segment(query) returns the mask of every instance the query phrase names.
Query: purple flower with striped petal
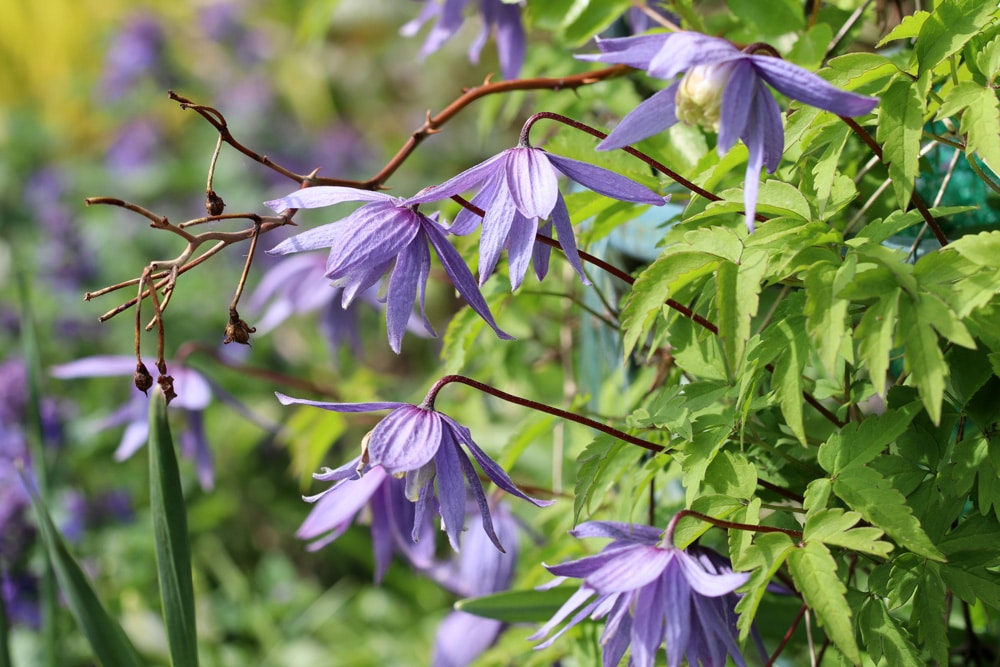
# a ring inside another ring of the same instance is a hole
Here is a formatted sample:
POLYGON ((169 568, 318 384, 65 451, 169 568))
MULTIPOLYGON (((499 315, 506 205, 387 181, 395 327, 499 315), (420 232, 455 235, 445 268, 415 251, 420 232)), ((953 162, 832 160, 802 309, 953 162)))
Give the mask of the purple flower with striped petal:
MULTIPOLYGON (((408 201, 418 203, 441 200, 477 187, 481 189, 470 202, 484 211, 480 244, 480 285, 492 274, 503 248, 508 248, 509 272, 513 290, 520 286, 530 260, 540 280, 547 272, 550 247, 535 241, 536 233, 551 237, 553 225, 565 255, 584 283, 589 284, 583 272, 568 211, 557 182, 560 173, 589 189, 614 199, 660 206, 669 199, 625 177, 605 169, 525 145, 520 145, 503 152, 465 171, 440 185, 425 189, 408 201), (540 228, 539 220, 546 221, 540 228)), ((479 223, 479 216, 463 208, 448 231, 460 235, 471 233, 479 223)))
POLYGON ((685 658, 690 665, 702 664, 706 667, 723 667, 729 658, 742 667, 746 665, 737 643, 738 633, 735 623, 736 589, 748 580, 749 573, 734 573, 721 556, 706 548, 693 546, 683 550, 670 546, 672 534, 653 527, 614 522, 595 521, 582 524, 570 533, 579 538, 596 537, 613 539, 599 554, 556 566, 545 566, 559 578, 545 587, 553 587, 572 577, 584 580, 582 586, 530 640, 543 639, 572 614, 569 623, 536 648, 546 648, 570 628, 589 616, 594 619, 607 618, 602 639, 604 667, 616 666, 631 645, 631 666, 651 667, 661 644, 665 645, 669 667, 678 667, 685 658))
POLYGON ((359 457, 336 469, 324 469, 312 476, 319 481, 334 482, 333 486, 316 495, 304 497, 307 502, 315 503, 313 509, 298 530, 297 536, 302 539, 316 539, 307 547, 311 551, 318 550, 340 537, 359 513, 367 507, 375 559, 375 582, 381 582, 395 553, 399 553, 417 569, 427 569, 433 565, 434 545, 433 530, 428 513, 421 522, 417 522, 413 504, 405 500, 403 480, 390 476, 383 467, 362 464, 359 457))
MULTIPOLYGON (((170 412, 180 411, 185 417, 186 427, 179 436, 182 454, 195 460, 200 485, 205 492, 214 488, 214 460, 204 432, 203 413, 212 400, 213 392, 206 378, 195 370, 167 362, 177 395, 168 405, 170 412)), ((99 431, 125 425, 124 433, 114 456, 115 461, 123 461, 131 457, 148 439, 148 398, 130 382, 132 392, 130 400, 110 415, 98 422, 99 431)), ((50 368, 51 376, 61 379, 96 377, 133 376, 137 364, 134 357, 113 355, 88 357, 50 368)), ((155 368, 155 364, 147 362, 147 367, 155 368)))
POLYGON ((529 497, 517 488, 504 470, 473 442, 470 431, 442 413, 428 408, 400 402, 332 403, 299 399, 275 393, 282 405, 303 404, 337 412, 366 412, 382 410, 393 410, 364 438, 361 462, 364 466, 363 472, 379 466, 385 473, 405 479, 404 492, 407 499, 415 504, 414 526, 419 525, 430 510, 438 512, 452 548, 459 551, 459 535, 465 527, 467 486, 478 506, 484 530, 496 547, 504 551, 494 528, 487 499, 474 466, 462 446, 466 448, 487 477, 506 492, 542 507, 552 503, 529 497))
POLYGON ((729 151, 740 138, 747 145, 749 155, 744 188, 745 209, 747 226, 752 232, 762 164, 770 174, 778 167, 784 147, 784 136, 780 110, 766 83, 787 97, 842 116, 857 116, 869 113, 878 103, 878 99, 840 90, 814 74, 780 58, 741 51, 726 40, 693 32, 677 32, 597 41, 602 53, 577 56, 581 59, 622 64, 647 71, 651 76, 671 80, 684 71, 688 72, 683 78, 653 95, 631 111, 598 147, 601 151, 620 148, 665 130, 680 120, 690 124, 700 124, 718 132, 717 148, 720 155, 729 151))
POLYGON ((345 308, 359 295, 389 272, 386 311, 388 336, 391 348, 398 354, 415 300, 419 297, 421 314, 428 333, 435 335, 424 310, 424 296, 431 265, 429 246, 434 248, 455 288, 473 310, 489 324, 501 339, 512 339, 509 335, 499 329, 470 271, 455 248, 448 242, 445 231, 438 222, 418 211, 414 201, 390 196, 382 193, 337 186, 319 186, 297 191, 265 204, 275 210, 324 207, 346 202, 362 201, 369 202, 344 219, 320 226, 284 240, 267 253, 280 255, 329 247, 325 276, 342 288, 342 303, 345 308))
MULTIPOLYGON (((468 57, 472 63, 477 64, 483 47, 490 33, 494 32, 501 72, 506 79, 517 78, 525 58, 525 37, 521 19, 522 3, 499 0, 479 0, 483 25, 476 39, 469 48, 468 57)), ((420 54, 422 58, 436 51, 458 31, 464 22, 464 10, 471 0, 424 0, 425 4, 417 18, 404 25, 400 30, 400 35, 412 37, 429 21, 437 19, 422 47, 420 54)))

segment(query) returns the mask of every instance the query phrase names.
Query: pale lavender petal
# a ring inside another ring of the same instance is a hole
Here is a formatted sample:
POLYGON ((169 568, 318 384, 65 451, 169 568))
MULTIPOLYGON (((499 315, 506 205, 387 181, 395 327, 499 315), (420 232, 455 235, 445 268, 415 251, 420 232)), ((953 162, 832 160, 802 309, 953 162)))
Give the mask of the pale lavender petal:
POLYGON ((527 147, 520 147, 508 150, 504 167, 507 186, 511 197, 520 212, 526 217, 548 218, 559 193, 555 171, 545 151, 527 147))
POLYGON ((121 439, 120 443, 113 456, 114 460, 119 461, 123 461, 129 458, 140 448, 145 444, 148 438, 148 423, 144 420, 130 423, 126 428, 121 439))
POLYGON ((753 65, 761 77, 777 90, 788 97, 818 108, 843 116, 857 116, 869 113, 878 103, 878 99, 838 89, 820 77, 800 67, 782 59, 768 56, 755 55, 750 57, 753 65))
POLYGON ((654 664, 658 648, 663 639, 664 616, 662 579, 658 577, 651 582, 637 591, 634 600, 634 607, 631 634, 631 660, 635 667, 650 667, 654 664))
POLYGON ((727 40, 690 31, 683 31, 672 34, 668 43, 653 58, 646 69, 651 76, 664 79, 671 79, 681 72, 699 65, 717 64, 740 58, 749 58, 727 40))
POLYGON ((405 200, 406 205, 418 204, 441 200, 467 191, 485 182, 496 179, 498 175, 498 170, 502 170, 503 161, 510 149, 508 149, 468 169, 439 185, 426 188, 420 191, 416 195, 405 200))
POLYGON ((389 204, 367 204, 356 211, 343 222, 348 223, 331 245, 326 275, 335 280, 346 276, 359 268, 363 270, 382 264, 397 256, 420 232, 420 215, 409 209, 389 204))
POLYGON ((611 150, 623 147, 662 132, 677 122, 675 111, 675 98, 680 82, 676 82, 669 87, 654 94, 626 115, 614 130, 597 146, 597 150, 611 150))
POLYGON ((456 444, 445 427, 440 438, 440 444, 434 457, 438 497, 442 522, 450 544, 453 550, 459 551, 459 537, 464 528, 466 500, 465 484, 459 459, 461 455, 456 444))
POLYGON ((736 588, 746 583, 750 577, 750 573, 737 573, 733 572, 720 574, 712 574, 708 572, 694 559, 683 551, 678 551, 678 563, 690 587, 699 594, 708 597, 717 597, 734 592, 736 588))
POLYGON ((664 591, 663 608, 670 616, 665 627, 664 638, 668 659, 668 667, 680 667, 687 646, 691 636, 691 592, 686 580, 676 560, 663 574, 664 591))
POLYGON ((508 236, 508 267, 512 290, 516 290, 522 282, 528 266, 532 259, 532 251, 535 244, 535 238, 538 225, 538 218, 527 218, 516 211, 508 236))
POLYGON ((462 452, 456 442, 454 449, 458 452, 459 462, 469 484, 469 488, 478 506, 481 516, 483 529, 496 547, 502 553, 506 553, 495 531, 492 521, 489 505, 475 469, 464 452, 462 452))
POLYGON ((635 542, 648 545, 655 545, 661 540, 664 530, 655 527, 639 524, 605 521, 591 521, 580 524, 569 533, 578 538, 585 538, 596 537, 635 542))
POLYGON ((423 266, 431 264, 426 239, 420 236, 413 240, 409 246, 400 252, 394 269, 389 280, 387 299, 386 318, 388 339, 392 350, 399 355, 403 336, 406 332, 416 295, 420 277, 427 274, 423 266))
POLYGON ((487 5, 495 8, 496 14, 495 21, 496 27, 495 40, 501 72, 506 80, 514 79, 518 77, 525 58, 526 47, 524 30, 521 21, 521 8, 518 4, 502 3, 498 5, 487 5))
POLYGON ((339 221, 319 226, 296 235, 284 240, 274 247, 265 252, 270 255, 283 255, 291 253, 330 248, 345 232, 349 219, 339 221))
MULTIPOLYGON (((538 631, 527 638, 530 641, 536 641, 543 638, 578 608, 596 592, 585 585, 580 587, 538 631)), ((543 648, 549 645, 560 635, 573 625, 570 624, 544 644, 535 648, 543 648)), ((596 600, 586 606, 587 614, 596 604, 596 600)), ((586 617, 585 613, 580 619, 586 617)))
POLYGON ((612 171, 580 161, 553 154, 547 153, 548 158, 554 167, 573 180, 593 191, 611 198, 633 202, 661 206, 665 203, 665 198, 645 186, 612 171))
MULTIPOLYGON (((427 316, 425 304, 426 300, 426 287, 430 272, 431 267, 431 263, 427 240, 423 239, 420 246, 421 250, 420 267, 420 271, 417 280, 419 305, 421 321, 424 331, 423 333, 428 334, 433 337, 437 335, 427 316)), ((421 335, 417 326, 415 315, 411 312, 407 325, 407 330, 421 335)))
POLYGON ((391 269, 395 262, 395 257, 383 263, 370 267, 358 267, 348 276, 336 282, 342 287, 341 298, 341 307, 345 309, 349 307, 357 296, 365 293, 371 288, 391 269))
POLYGON ((718 153, 722 155, 729 151, 744 133, 752 106, 748 101, 753 99, 753 95, 756 89, 757 79, 754 68, 749 60, 745 59, 733 64, 733 70, 723 91, 722 97, 717 148, 718 153))
POLYGON ((438 413, 410 405, 404 405, 389 414, 372 430, 368 448, 369 460, 372 465, 381 465, 391 474, 416 470, 433 459, 441 443, 442 424, 438 413))
POLYGON ((414 521, 411 533, 411 538, 413 542, 417 542, 420 538, 422 534, 422 528, 428 515, 427 510, 432 504, 434 500, 433 477, 418 491, 418 499, 414 507, 414 521))
POLYGON ((631 641, 631 617, 628 613, 628 604, 616 605, 616 609, 606 623, 606 628, 601 640, 603 645, 602 658, 602 667, 618 667, 631 641), (619 621, 612 624, 613 619, 619 621))
POLYGON ((336 412, 345 412, 349 413, 362 412, 367 412, 390 409, 395 409, 411 405, 406 403, 395 402, 342 403, 315 401, 291 397, 278 392, 274 393, 282 405, 296 404, 300 404, 312 406, 336 412))
POLYGON ((477 616, 459 611, 455 611, 446 616, 439 627, 435 639, 431 662, 431 667, 465 667, 471 664, 495 642, 504 626, 503 622, 477 616))
POLYGON ((637 69, 646 69, 655 56, 665 45, 673 35, 663 33, 634 37, 603 39, 597 39, 597 45, 602 52, 597 54, 580 54, 575 56, 577 59, 610 63, 624 64, 637 69))
MULTIPOLYGON (((660 575, 674 556, 674 550, 640 545, 629 549, 623 549, 610 555, 605 564, 586 577, 587 584, 602 593, 610 593, 634 590, 646 585, 660 575)), ((552 572, 564 575, 568 572, 554 571, 552 572)))
POLYGON ((391 493, 387 487, 399 481, 390 477, 388 482, 381 484, 371 497, 369 505, 371 514, 370 530, 375 568, 374 575, 375 584, 381 583, 390 565, 396 549, 397 541, 393 528, 394 519, 393 510, 389 506, 391 493))
POLYGON ((463 11, 469 0, 443 0, 438 21, 432 29, 421 50, 421 56, 426 56, 436 51, 449 39, 453 36, 461 26, 464 20, 463 11))
MULTIPOLYGON (((532 250, 532 263, 536 277, 541 281, 547 275, 552 248, 548 245, 536 241, 532 250)), ((541 225, 535 233, 548 238, 552 238, 552 223, 550 219, 541 225)))
POLYGON ((510 197, 505 185, 501 183, 497 187, 501 196, 495 198, 485 213, 482 223, 482 233, 480 241, 479 276, 479 284, 483 285, 493 272, 504 247, 515 217, 518 212, 515 204, 510 197))
POLYGON ((359 201, 371 202, 382 201, 399 201, 396 197, 379 192, 339 186, 316 186, 298 190, 278 199, 267 201, 265 205, 279 213, 287 209, 304 209, 324 207, 346 202, 359 201))
POLYGON ((325 544, 340 536, 352 522, 355 516, 367 503, 387 478, 385 471, 380 467, 375 467, 358 479, 347 479, 339 482, 318 500, 295 534, 298 538, 308 540, 328 534, 332 535, 325 540, 325 544))
POLYGON ((360 455, 345 464, 335 469, 326 468, 322 468, 321 471, 312 475, 313 479, 320 481, 338 481, 350 478, 358 479, 360 476, 357 471, 361 458, 360 455))
POLYGON ((177 396, 171 403, 172 407, 190 410, 202 410, 210 404, 212 397, 212 392, 210 386, 203 376, 191 369, 182 367, 167 368, 174 378, 174 386, 177 396))
POLYGON ((49 370, 52 376, 59 379, 70 379, 86 377, 130 376, 136 371, 136 360, 134 356, 116 355, 105 355, 88 357, 54 366, 49 370))
POLYGON ((586 277, 576 245, 574 231, 564 199, 560 195, 553 210, 551 218, 558 236, 558 241, 568 262, 577 273, 584 285, 591 285, 590 281, 586 277))
POLYGON ((186 410, 187 428, 180 434, 181 448, 184 455, 190 458, 194 458, 199 484, 202 490, 208 492, 214 488, 214 459, 205 434, 202 411, 186 410))
POLYGON ((512 341, 513 337, 500 330, 493 317, 486 302, 478 288, 475 279, 457 251, 448 241, 443 230, 439 228, 437 224, 427 220, 424 226, 424 230, 438 254, 443 266, 457 291, 474 311, 494 330, 499 338, 512 341))

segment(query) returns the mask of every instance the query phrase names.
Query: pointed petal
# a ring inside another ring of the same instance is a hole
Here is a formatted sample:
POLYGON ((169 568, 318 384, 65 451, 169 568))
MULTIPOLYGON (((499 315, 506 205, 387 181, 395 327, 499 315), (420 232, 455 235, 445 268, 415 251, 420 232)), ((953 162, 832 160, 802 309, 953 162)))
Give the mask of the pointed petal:
POLYGON ((843 116, 857 116, 869 113, 878 103, 878 99, 838 89, 818 76, 800 67, 779 58, 755 55, 750 57, 753 65, 761 77, 777 90, 788 97, 818 108, 843 116))
POLYGON ((174 378, 174 385, 177 396, 171 403, 173 407, 189 410, 202 410, 210 404, 212 397, 211 387, 203 376, 192 369, 176 366, 170 370, 174 378))
POLYGON ((129 423, 124 432, 120 443, 113 456, 114 460, 119 461, 123 461, 129 458, 140 448, 145 444, 148 438, 148 424, 145 420, 129 423))
POLYGON ((495 642, 504 627, 504 623, 459 611, 455 611, 448 614, 439 626, 435 638, 433 652, 431 658, 431 667, 464 667, 471 664, 495 642))
POLYGON ((734 64, 732 72, 724 89, 722 97, 717 147, 718 153, 722 155, 730 150, 744 133, 750 113, 751 105, 747 103, 752 97, 756 87, 757 78, 754 68, 749 60, 744 59, 734 64))
POLYGON ((203 491, 211 491, 214 487, 214 459, 206 437, 203 421, 203 412, 194 410, 185 410, 187 427, 180 435, 183 450, 186 456, 194 458, 199 485, 203 491))
POLYGON ((611 198, 639 203, 661 206, 665 203, 664 197, 658 194, 645 186, 612 171, 583 162, 548 153, 548 157, 553 166, 571 179, 593 191, 611 198))
POLYGON ((591 285, 584 272, 575 241, 575 237, 572 225, 564 199, 560 196, 554 209, 551 218, 558 236, 558 241, 570 265, 577 273, 584 285, 591 285))
POLYGON ((624 64, 637 69, 646 69, 655 56, 666 44, 673 35, 662 33, 661 34, 645 35, 634 37, 603 39, 597 39, 597 45, 602 52, 597 54, 577 54, 576 59, 609 63, 624 64))
POLYGON ((631 618, 628 612, 628 605, 623 604, 617 605, 613 614, 606 623, 604 632, 601 639, 603 645, 602 658, 602 667, 618 667, 631 641, 631 618))
POLYGON ((733 572, 721 574, 712 574, 706 571, 695 559, 683 552, 678 552, 678 563, 690 587, 699 594, 708 597, 718 597, 735 591, 735 589, 747 582, 750 577, 750 573, 737 573, 733 572))
POLYGON ((468 169, 439 185, 426 188, 420 191, 416 195, 405 200, 406 205, 418 204, 441 200, 465 192, 491 180, 498 178, 502 172, 504 159, 508 151, 504 151, 468 169))
POLYGON ((364 206, 344 220, 345 225, 330 246, 330 255, 327 266, 327 277, 335 280, 347 276, 358 269, 365 270, 394 258, 420 233, 419 214, 407 208, 393 205, 376 203, 364 206))
MULTIPOLYGON (((501 192, 504 198, 510 199, 501 171, 485 181, 479 192, 471 199, 471 203, 483 211, 487 212, 494 206, 494 202, 501 192)), ((463 207, 456 216, 448 232, 460 236, 468 234, 477 229, 484 217, 463 207)))
POLYGON ((675 98, 680 82, 676 82, 667 88, 656 93, 641 103, 624 117, 617 127, 597 146, 597 150, 611 150, 623 147, 662 132, 677 122, 675 111, 675 98))
POLYGON ((386 479, 386 474, 382 468, 376 467, 358 479, 349 479, 339 482, 316 502, 309 514, 296 533, 297 538, 308 540, 330 533, 334 533, 333 540, 340 536, 352 522, 358 511, 368 503, 371 497, 386 479))
POLYGON ((274 393, 282 405, 296 404, 300 404, 312 406, 336 412, 346 412, 350 413, 361 412, 367 412, 390 409, 395 409, 411 405, 406 403, 396 402, 339 403, 316 401, 291 397, 278 392, 274 393))
POLYGON ((526 48, 525 35, 521 20, 521 6, 517 4, 503 3, 495 7, 497 13, 496 18, 495 42, 502 75, 508 80, 517 79, 524 61, 526 48))
POLYGON ((471 462, 455 442, 455 449, 458 453, 459 461, 463 472, 469 484, 469 488, 477 504, 481 516, 483 529, 496 548, 502 553, 506 553, 495 531, 492 521, 489 505, 484 493, 481 483, 471 462))
POLYGON ((443 230, 435 223, 425 218, 424 230, 435 249, 448 275, 457 291, 475 312, 490 325, 500 339, 509 340, 513 339, 510 335, 500 330, 493 317, 485 300, 477 287, 476 282, 461 256, 448 241, 443 230))
POLYGON ((575 537, 580 538, 599 537, 651 545, 656 545, 660 541, 664 530, 651 526, 619 522, 603 521, 590 521, 579 525, 569 532, 575 537))
POLYGON ((465 484, 459 460, 460 453, 454 440, 450 437, 446 427, 441 435, 441 443, 434 458, 440 514, 450 545, 455 552, 459 551, 459 537, 464 528, 466 500, 465 484))
MULTIPOLYGON (((535 241, 532 251, 532 264, 537 278, 540 282, 547 275, 552 248, 549 245, 535 241)), ((541 225, 536 232, 536 235, 540 235, 548 238, 552 238, 552 223, 549 219, 541 225)))
POLYGON ((719 64, 735 59, 748 57, 727 40, 690 31, 680 31, 672 34, 668 43, 656 55, 645 69, 651 76, 670 80, 680 73, 698 65, 719 64))
POLYGON ((668 667, 680 667, 683 658, 690 642, 692 621, 691 616, 691 591, 683 574, 676 561, 663 574, 664 609, 669 616, 666 620, 664 635, 664 641, 668 656, 668 667))
POLYGON ((304 209, 324 207, 346 202, 359 201, 371 202, 390 201, 398 201, 397 198, 383 193, 347 187, 335 186, 315 186, 310 188, 300 189, 283 197, 265 202, 266 206, 279 213, 287 209, 304 209))
POLYGON ((405 405, 390 413, 372 430, 368 449, 370 465, 381 464, 390 474, 413 471, 430 462, 437 452, 441 443, 441 420, 437 413, 410 405, 405 405))
MULTIPOLYGON (((557 611, 550 620, 543 625, 538 631, 527 638, 530 641, 536 641, 543 638, 547 635, 565 619, 596 593, 585 585, 579 588, 557 611)), ((560 635, 575 624, 570 623, 546 643, 536 648, 543 648, 560 635)), ((589 603, 584 609, 587 613, 596 605, 596 601, 589 603)), ((583 614, 577 622, 587 615, 583 614)))
POLYGON ((652 667, 660 644, 663 640, 664 609, 661 577, 657 578, 637 591, 635 597, 631 637, 632 661, 636 667, 652 667))
POLYGON ((504 184, 499 184, 498 189, 500 194, 505 196, 496 197, 486 211, 482 223, 482 233, 480 241, 479 284, 484 284, 494 270, 506 241, 515 217, 519 213, 504 184))
POLYGON ((522 282, 532 257, 532 250, 534 246, 538 219, 525 217, 516 211, 508 236, 508 269, 513 292, 522 282))
POLYGON ((394 269, 389 280, 386 313, 387 330, 389 343, 394 352, 400 353, 401 342, 406 330, 416 297, 419 278, 425 273, 423 265, 425 263, 429 266, 430 260, 427 242, 422 236, 418 236, 399 255, 394 269))
POLYGON ((507 158, 504 164, 504 171, 507 185, 510 195, 518 209, 525 217, 548 218, 559 193, 555 171, 546 152, 536 148, 520 147, 507 151, 507 158))
POLYGON ((637 589, 646 585, 660 575, 674 557, 674 550, 642 545, 614 552, 605 564, 586 578, 588 585, 603 593, 623 592, 637 589))

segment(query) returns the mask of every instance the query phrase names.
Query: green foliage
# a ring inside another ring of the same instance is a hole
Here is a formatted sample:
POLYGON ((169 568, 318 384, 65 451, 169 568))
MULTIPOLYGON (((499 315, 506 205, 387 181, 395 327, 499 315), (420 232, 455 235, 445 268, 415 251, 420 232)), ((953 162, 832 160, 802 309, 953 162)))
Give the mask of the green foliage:
POLYGON ((483 617, 502 621, 508 623, 543 623, 552 617, 577 589, 569 585, 541 590, 511 591, 485 596, 460 600, 454 605, 457 610, 483 617))
POLYGON ((788 556, 789 568, 797 586, 807 603, 815 612, 820 622, 834 643, 852 663, 857 664, 861 662, 860 652, 855 637, 852 619, 852 612, 845 595, 847 590, 837 573, 837 564, 829 550, 820 541, 814 541, 794 550, 788 556))

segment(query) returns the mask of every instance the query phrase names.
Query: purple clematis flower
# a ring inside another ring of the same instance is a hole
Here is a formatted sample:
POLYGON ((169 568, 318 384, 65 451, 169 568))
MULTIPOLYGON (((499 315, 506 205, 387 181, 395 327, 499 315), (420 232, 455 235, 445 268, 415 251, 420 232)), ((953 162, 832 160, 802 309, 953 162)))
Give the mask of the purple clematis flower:
POLYGON ((434 541, 430 515, 426 515, 423 521, 417 523, 413 504, 405 500, 403 480, 391 476, 380 466, 364 465, 359 457, 336 469, 325 469, 313 475, 314 479, 336 483, 325 491, 303 499, 316 505, 298 530, 297 536, 302 539, 317 539, 308 546, 309 551, 318 550, 340 537, 354 520, 357 514, 367 505, 375 559, 375 582, 381 582, 390 564, 393 555, 398 552, 417 569, 429 569, 433 563, 434 541))
POLYGON ((369 202, 346 218, 299 234, 283 241, 267 252, 280 255, 323 248, 330 248, 325 276, 343 288, 342 302, 345 307, 392 269, 388 283, 386 317, 389 342, 393 350, 399 354, 402 338, 407 328, 415 299, 419 296, 421 311, 427 331, 434 335, 424 311, 424 295, 431 264, 428 244, 433 246, 454 286, 473 310, 489 324, 501 339, 511 339, 509 335, 499 329, 471 273, 459 254, 447 240, 445 230, 434 220, 416 210, 415 201, 390 196, 382 193, 335 186, 318 186, 294 192, 265 204, 275 210, 324 207, 344 202, 359 201, 369 202))
MULTIPOLYGON (((521 19, 522 3, 499 0, 478 0, 483 22, 482 29, 469 49, 468 56, 472 63, 477 64, 483 47, 490 32, 494 30, 501 72, 506 79, 516 79, 525 59, 525 37, 521 19)), ((436 51, 459 30, 464 21, 464 10, 471 0, 424 0, 424 6, 417 18, 404 25, 399 31, 403 36, 412 37, 430 20, 437 19, 421 49, 421 58, 436 51)))
MULTIPOLYGON (((207 380, 195 370, 167 362, 177 396, 168 404, 171 411, 180 410, 184 416, 187 428, 180 433, 180 447, 184 455, 195 460, 200 486, 207 491, 214 487, 214 460, 205 435, 202 414, 211 401, 213 393, 207 380)), ((148 440, 148 397, 133 386, 130 401, 99 422, 100 430, 126 425, 120 444, 114 454, 115 461, 123 461, 132 456, 148 440)), ((136 367, 136 358, 127 356, 94 356, 55 366, 50 371, 52 376, 61 379, 92 377, 132 376, 136 367)), ((156 365, 147 363, 148 368, 156 365)))
POLYGON ((602 638, 604 667, 616 666, 631 645, 631 666, 652 667, 660 644, 666 647, 669 667, 678 667, 685 658, 690 665, 725 666, 728 657, 741 667, 746 665, 738 646, 734 607, 739 597, 733 591, 748 580, 749 573, 736 573, 720 564, 721 556, 706 548, 694 546, 684 550, 670 546, 672 531, 668 529, 667 534, 655 527, 598 521, 583 523, 571 532, 576 538, 599 537, 613 539, 599 554, 556 566, 545 566, 559 578, 546 587, 558 585, 570 577, 584 579, 581 587, 530 640, 542 639, 573 613, 572 620, 537 648, 546 648, 570 628, 589 616, 594 619, 607 618, 602 638))
MULTIPOLYGON (((557 182, 559 172, 595 192, 617 199, 660 206, 669 199, 625 177, 605 169, 525 145, 520 145, 503 152, 465 171, 440 185, 426 189, 408 200, 416 204, 444 199, 476 187, 482 188, 470 202, 484 211, 480 244, 480 285, 493 273, 502 248, 508 248, 512 288, 516 289, 521 283, 530 259, 540 280, 547 271, 550 246, 535 243, 536 232, 551 237, 553 225, 568 261, 585 284, 590 284, 583 272, 568 211, 557 182), (539 220, 547 220, 540 228, 539 220)), ((457 216, 449 232, 460 235, 469 234, 479 223, 479 216, 464 208, 457 216)))
POLYGON ((619 148, 666 130, 679 120, 692 124, 699 124, 718 132, 717 148, 720 154, 727 152, 741 138, 749 152, 744 191, 747 227, 752 231, 762 164, 770 174, 778 167, 784 147, 784 136, 780 110, 766 84, 792 99, 845 117, 868 114, 879 103, 877 99, 837 89, 816 75, 781 58, 744 52, 723 39, 686 31, 603 40, 597 41, 602 53, 577 56, 581 59, 623 64, 646 71, 656 78, 673 79, 682 71, 688 72, 681 80, 656 93, 631 111, 598 147, 601 151, 619 148))
POLYGON ((303 404, 337 412, 368 412, 388 409, 393 410, 364 438, 360 474, 363 481, 365 471, 379 466, 385 473, 405 478, 404 492, 407 499, 416 504, 414 525, 419 526, 436 497, 443 526, 453 550, 459 551, 459 535, 464 528, 466 513, 466 482, 478 505, 484 530, 499 550, 503 549, 492 522, 488 502, 474 467, 462 447, 467 448, 485 474, 502 490, 539 506, 548 506, 550 502, 534 499, 520 491, 502 468, 477 446, 468 430, 444 414, 428 408, 399 402, 331 403, 299 399, 275 393, 282 405, 303 404))

